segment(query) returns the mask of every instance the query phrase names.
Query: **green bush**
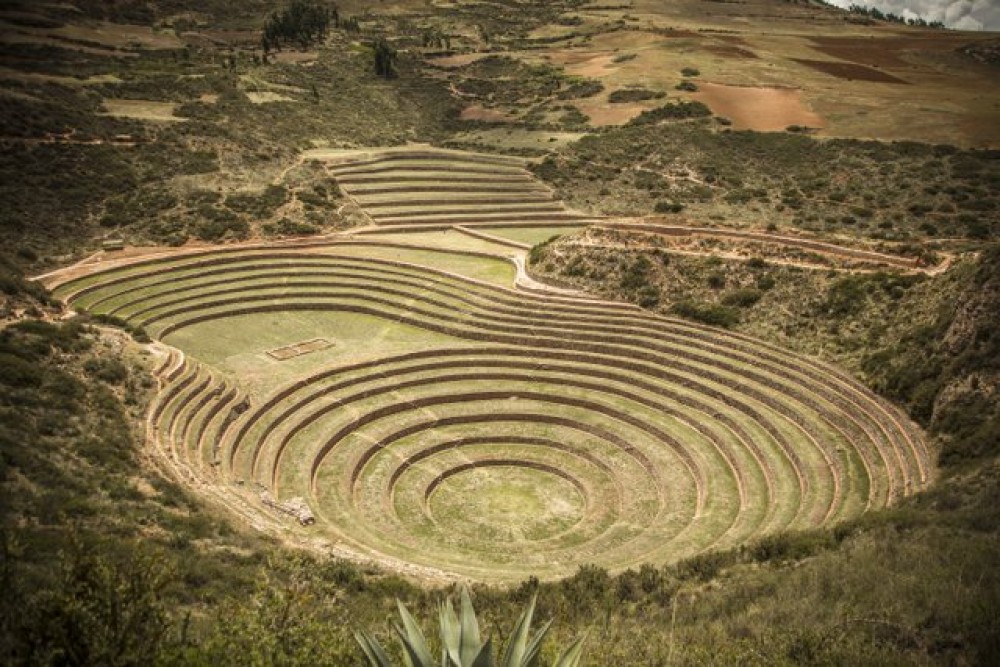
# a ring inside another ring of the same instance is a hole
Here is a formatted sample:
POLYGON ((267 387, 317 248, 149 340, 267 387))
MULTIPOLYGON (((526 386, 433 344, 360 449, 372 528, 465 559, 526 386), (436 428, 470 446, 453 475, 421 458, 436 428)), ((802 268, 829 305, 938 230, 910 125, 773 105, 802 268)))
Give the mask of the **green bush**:
POLYGON ((647 285, 640 288, 636 293, 636 302, 640 307, 647 308, 652 308, 657 306, 660 302, 661 296, 660 291, 656 286, 647 285))
POLYGON ((683 211, 685 207, 683 204, 671 201, 662 200, 655 203, 654 208, 654 212, 663 214, 672 213, 679 213, 683 211))
POLYGON ((128 367, 118 359, 112 358, 95 357, 87 360, 84 364, 84 370, 93 377, 110 384, 122 384, 128 377, 128 367))
POLYGON ((674 315, 713 326, 728 328, 736 325, 739 321, 739 312, 731 307, 718 305, 699 303, 689 300, 674 303, 669 310, 674 315))
POLYGON ((626 127, 631 127, 657 124, 663 121, 672 120, 679 120, 711 116, 711 110, 701 102, 695 101, 684 101, 665 105, 655 109, 643 111, 640 115, 627 122, 626 127))
POLYGON ((747 308, 756 304, 763 297, 763 290, 752 288, 740 288, 729 292, 722 296, 721 301, 723 305, 743 308, 747 308))
POLYGON ((604 85, 599 81, 591 79, 571 82, 569 86, 559 91, 556 97, 561 100, 587 98, 598 94, 604 90, 604 85))
POLYGON ((751 559, 757 562, 778 562, 800 560, 814 555, 821 551, 836 547, 836 540, 832 532, 821 530, 812 530, 810 531, 795 531, 773 534, 760 539, 747 547, 751 559))
POLYGON ((229 212, 216 209, 201 209, 201 213, 206 216, 195 224, 193 232, 201 239, 207 241, 219 241, 226 237, 231 237, 237 239, 245 239, 249 233, 249 226, 246 221, 229 212))
POLYGON ((36 363, 10 353, 0 352, 0 384, 14 388, 36 388, 41 386, 44 378, 36 363))
POLYGON ((649 273, 652 267, 650 260, 644 255, 639 255, 628 267, 623 273, 620 285, 622 289, 629 291, 634 291, 646 286, 649 280, 649 273))
POLYGON ((561 235, 557 234, 542 242, 533 246, 529 252, 529 264, 536 264, 540 263, 544 260, 548 246, 557 240, 561 235))
POLYGON ((739 560, 735 551, 716 551, 697 555, 678 562, 671 568, 675 576, 681 579, 696 579, 702 581, 709 581, 713 579, 725 568, 734 564, 739 560))
POLYGON ((608 98, 608 102, 613 103, 627 103, 643 101, 665 97, 664 93, 641 88, 625 88, 627 89, 616 90, 609 94, 608 98))
POLYGON ((760 276, 756 282, 756 286, 759 290, 766 291, 773 289, 776 284, 776 280, 771 274, 765 274, 760 276))
POLYGON ((589 117, 578 109, 574 107, 569 107, 559 119, 560 124, 573 128, 576 128, 586 126, 589 121, 589 117))
POLYGON ((321 230, 314 225, 308 223, 296 221, 283 217, 275 223, 267 223, 262 226, 262 231, 269 236, 288 236, 309 235, 318 234, 321 230))
POLYGON ((832 283, 828 289, 826 297, 822 307, 824 313, 831 317, 838 318, 857 315, 864 307, 868 297, 865 288, 866 277, 862 276, 846 276, 832 283))

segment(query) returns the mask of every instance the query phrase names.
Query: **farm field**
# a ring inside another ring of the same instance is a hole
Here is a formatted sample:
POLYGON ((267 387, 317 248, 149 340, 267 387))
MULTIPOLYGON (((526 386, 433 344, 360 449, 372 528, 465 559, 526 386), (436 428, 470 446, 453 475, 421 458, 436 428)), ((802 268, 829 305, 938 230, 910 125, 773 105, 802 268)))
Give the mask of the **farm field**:
MULTIPOLYGON (((120 319, 160 340, 159 395, 149 417, 154 433, 149 446, 165 470, 256 526, 301 543, 317 539, 355 558, 426 578, 513 582, 527 575, 561 577, 590 562, 614 571, 648 561, 673 562, 713 549, 730 548, 775 532, 831 525, 890 504, 925 487, 935 477, 933 459, 919 427, 842 371, 744 336, 657 316, 635 307, 522 281, 519 271, 532 243, 578 227, 552 227, 550 218, 525 221, 518 209, 501 209, 487 222, 440 229, 440 209, 408 196, 414 182, 455 189, 451 175, 483 159, 472 155, 436 155, 414 151, 381 153, 334 169, 365 212, 399 201, 411 225, 371 227, 355 234, 270 249, 253 245, 129 260, 114 268, 82 267, 68 278, 53 277, 54 294, 75 308, 120 319), (303 499, 315 523, 299 527, 282 503, 296 506, 303 499), (358 188, 377 182, 385 199, 358 188)), ((519 192, 538 187, 515 165, 509 171, 519 192)), ((460 184, 479 196, 482 186, 467 179, 460 184)), ((517 164, 490 157, 490 169, 517 164)))
POLYGON ((838 10, 760 0, 715 6, 706 12, 702 3, 689 0, 668 3, 639 2, 620 7, 581 8, 572 14, 571 26, 547 26, 532 34, 549 48, 512 53, 526 63, 562 65, 569 74, 596 79, 605 90, 575 104, 584 114, 593 115, 593 125, 621 125, 639 113, 663 103, 655 98, 627 105, 608 104, 611 94, 646 88, 682 99, 699 99, 740 128, 774 132, 793 125, 812 127, 820 136, 931 141, 981 148, 996 147, 1000 137, 993 122, 998 104, 990 66, 961 56, 958 51, 973 39, 988 43, 991 36, 949 31, 931 31, 875 23, 847 22, 838 10), (689 91, 673 92, 684 79, 694 84, 689 91), (690 77, 681 76, 684 69, 697 73, 690 77))

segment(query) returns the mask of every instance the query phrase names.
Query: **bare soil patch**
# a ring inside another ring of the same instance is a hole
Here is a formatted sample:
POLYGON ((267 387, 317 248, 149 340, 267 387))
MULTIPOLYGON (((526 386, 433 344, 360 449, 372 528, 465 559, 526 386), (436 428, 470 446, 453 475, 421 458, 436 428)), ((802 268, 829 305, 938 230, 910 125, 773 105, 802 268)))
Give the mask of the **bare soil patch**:
POLYGON ((820 36, 809 38, 816 50, 834 57, 876 67, 899 68, 913 67, 914 63, 907 59, 908 55, 917 56, 943 52, 950 53, 969 42, 969 38, 961 34, 947 31, 939 31, 928 34, 877 38, 838 37, 820 36))
POLYGON ((246 30, 207 30, 199 32, 186 32, 181 35, 185 41, 190 42, 208 41, 213 43, 234 45, 239 44, 251 44, 255 45, 259 44, 260 33, 256 31, 246 30))
POLYGON ((158 32, 147 26, 103 22, 94 26, 70 25, 46 31, 48 35, 58 38, 120 49, 175 49, 183 47, 183 42, 172 32, 158 32))
POLYGON ((615 70, 614 65, 615 54, 605 54, 601 55, 591 56, 579 62, 570 62, 566 64, 566 71, 571 75, 586 77, 591 78, 596 78, 610 74, 615 70))
POLYGON ((887 73, 876 69, 855 63, 827 61, 794 58, 794 61, 835 77, 851 81, 856 80, 882 83, 909 84, 909 82, 887 73))
POLYGON ((0 41, 7 45, 22 44, 41 45, 70 50, 97 56, 124 57, 139 57, 138 52, 126 51, 96 46, 90 46, 65 39, 41 34, 29 34, 5 30, 0 30, 0 41))
POLYGON ((814 44, 812 48, 826 55, 836 58, 874 67, 907 67, 911 64, 902 59, 901 52, 913 45, 908 40, 890 39, 877 39, 822 37, 815 37, 810 40, 814 44))
POLYGON ((510 122, 514 119, 498 110, 486 108, 480 105, 471 105, 464 108, 460 114, 461 120, 471 120, 489 122, 510 122))
POLYGON ((162 122, 181 122, 187 119, 174 115, 177 108, 177 103, 145 100, 105 99, 102 104, 106 110, 103 114, 111 116, 140 120, 162 122))
POLYGON ((710 45, 705 47, 708 52, 721 56, 729 58, 758 59, 757 54, 743 47, 732 45, 710 45))
POLYGON ((639 102, 631 103, 617 103, 613 104, 600 100, 584 100, 575 102, 575 106, 583 113, 589 117, 591 126, 599 127, 617 125, 623 125, 654 105, 639 102))
POLYGON ((743 36, 732 34, 712 34, 712 37, 717 40, 730 44, 747 47, 750 45, 743 36))
POLYGON ((29 82, 34 83, 52 83, 67 86, 79 86, 112 84, 121 83, 123 79, 111 74, 94 75, 86 78, 52 75, 34 72, 25 72, 0 66, 0 80, 29 82))
POLYGON ((282 51, 271 54, 271 58, 277 63, 282 64, 291 64, 310 65, 316 62, 319 54, 315 51, 282 51))
POLYGON ((594 36, 590 42, 591 48, 612 49, 634 49, 648 47, 662 42, 670 37, 693 36, 693 33, 681 32, 672 32, 667 35, 654 32, 637 30, 605 32, 594 36))
POLYGON ((491 53, 468 53, 428 59, 429 63, 435 66, 447 68, 454 68, 464 66, 494 55, 491 53))
POLYGON ((248 91, 244 93, 252 104, 261 104, 279 102, 297 102, 295 99, 279 93, 268 91, 248 91))
POLYGON ((693 97, 709 106, 714 114, 729 118, 737 129, 749 129, 761 131, 774 131, 783 130, 791 125, 796 125, 813 128, 825 127, 825 121, 817 114, 808 109, 801 99, 801 91, 790 88, 772 88, 732 86, 702 82, 698 84, 700 89, 693 97))

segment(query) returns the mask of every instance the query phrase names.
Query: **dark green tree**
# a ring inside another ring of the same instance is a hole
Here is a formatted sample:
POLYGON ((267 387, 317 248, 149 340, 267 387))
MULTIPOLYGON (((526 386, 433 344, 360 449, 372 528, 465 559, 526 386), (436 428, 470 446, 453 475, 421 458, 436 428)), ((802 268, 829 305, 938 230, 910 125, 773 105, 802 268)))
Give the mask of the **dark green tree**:
POLYGON ((260 42, 265 53, 289 43, 296 44, 304 48, 325 38, 331 25, 339 25, 339 13, 336 6, 316 0, 293 0, 284 10, 274 12, 265 24, 260 42))
POLYGON ((379 37, 374 44, 374 61, 376 74, 385 78, 392 78, 396 76, 395 65, 397 54, 396 50, 383 38, 379 37))

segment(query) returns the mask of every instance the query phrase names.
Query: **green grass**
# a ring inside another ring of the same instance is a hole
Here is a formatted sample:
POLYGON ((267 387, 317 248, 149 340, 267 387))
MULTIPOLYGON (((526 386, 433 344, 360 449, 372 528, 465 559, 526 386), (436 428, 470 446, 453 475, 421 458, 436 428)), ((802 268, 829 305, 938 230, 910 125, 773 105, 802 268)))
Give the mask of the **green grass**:
POLYGON ((492 260, 486 258, 462 256, 451 253, 444 249, 438 251, 418 249, 389 249, 371 248, 365 250, 363 254, 374 258, 387 259, 436 267, 451 273, 500 286, 508 287, 513 285, 516 270, 509 262, 500 259, 492 260))
MULTIPOLYGON (((368 235, 366 237, 379 240, 409 243, 426 246, 439 246, 451 249, 493 254, 499 256, 506 256, 515 252, 512 248, 468 235, 454 230, 448 229, 439 231, 392 233, 383 233, 368 235)), ((493 230, 484 230, 491 234, 493 230)))
POLYGON ((198 324, 182 329, 166 338, 164 342, 187 351, 202 362, 212 365, 240 380, 256 394, 264 395, 279 386, 317 368, 356 361, 388 354, 424 349, 430 346, 457 343, 456 339, 381 318, 349 312, 293 312, 282 313, 242 315, 198 324), (324 338, 334 343, 332 347, 278 362, 265 353, 269 350, 315 338, 324 338))
POLYGON ((565 226, 567 227, 512 227, 506 228, 500 227, 484 230, 491 234, 512 240, 521 242, 534 246, 550 239, 555 236, 568 235, 578 232, 584 228, 582 227, 565 226))

